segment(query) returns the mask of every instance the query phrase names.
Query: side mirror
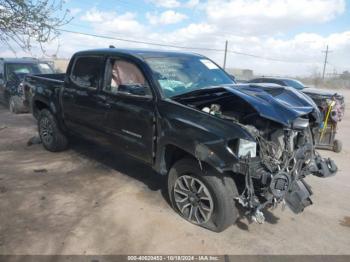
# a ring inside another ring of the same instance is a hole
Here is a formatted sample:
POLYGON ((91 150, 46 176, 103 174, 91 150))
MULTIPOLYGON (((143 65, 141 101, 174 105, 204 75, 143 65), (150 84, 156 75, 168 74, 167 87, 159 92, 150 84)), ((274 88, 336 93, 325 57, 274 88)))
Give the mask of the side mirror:
POLYGON ((230 74, 231 79, 234 81, 236 81, 236 80, 235 76, 230 74))
POLYGON ((146 96, 146 89, 147 87, 143 85, 139 84, 132 84, 128 85, 119 85, 118 90, 120 92, 129 94, 133 95, 142 96, 146 96))

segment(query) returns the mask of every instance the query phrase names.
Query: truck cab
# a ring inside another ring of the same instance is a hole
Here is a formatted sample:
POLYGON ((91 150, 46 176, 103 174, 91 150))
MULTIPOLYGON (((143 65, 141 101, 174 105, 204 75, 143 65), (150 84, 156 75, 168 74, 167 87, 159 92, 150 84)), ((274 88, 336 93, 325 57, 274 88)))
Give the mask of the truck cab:
POLYGON ((150 84, 153 80, 148 76, 150 75, 137 59, 123 55, 89 54, 80 53, 73 57, 72 61, 68 69, 68 74, 65 79, 65 87, 61 93, 61 97, 64 121, 67 129, 74 130, 90 139, 96 140, 101 143, 111 143, 128 152, 133 156, 148 163, 152 163, 152 156, 155 131, 155 110, 156 92, 151 88, 150 84))

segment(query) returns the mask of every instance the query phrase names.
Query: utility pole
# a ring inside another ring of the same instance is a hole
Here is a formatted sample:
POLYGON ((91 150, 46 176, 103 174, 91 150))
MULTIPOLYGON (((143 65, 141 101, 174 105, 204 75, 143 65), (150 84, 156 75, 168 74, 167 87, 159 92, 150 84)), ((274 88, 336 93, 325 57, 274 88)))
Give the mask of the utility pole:
POLYGON ((223 66, 224 71, 226 68, 226 64, 227 54, 228 42, 226 39, 225 46, 224 61, 223 66))
POLYGON ((325 57, 323 70, 322 79, 324 80, 325 75, 326 67, 328 60, 328 53, 331 52, 328 47, 328 46, 327 44, 326 50, 321 52, 325 53, 325 57))

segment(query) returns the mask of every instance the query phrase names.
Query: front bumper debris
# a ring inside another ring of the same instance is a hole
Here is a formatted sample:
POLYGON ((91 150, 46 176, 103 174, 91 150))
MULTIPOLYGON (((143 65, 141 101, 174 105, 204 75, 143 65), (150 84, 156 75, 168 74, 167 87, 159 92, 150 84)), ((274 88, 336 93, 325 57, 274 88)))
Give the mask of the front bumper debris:
POLYGON ((280 202, 284 203, 296 214, 300 213, 308 206, 312 205, 311 195, 313 194, 310 186, 303 180, 306 176, 312 174, 319 177, 327 177, 335 175, 337 168, 333 160, 326 158, 322 158, 319 154, 313 155, 309 145, 306 144, 303 148, 299 148, 296 152, 294 166, 286 170, 281 170, 276 173, 270 172, 261 166, 259 158, 247 158, 240 160, 240 167, 236 166, 235 171, 245 175, 246 188, 237 201, 247 209, 252 221, 259 223, 263 223, 265 219, 262 210, 268 207, 276 207, 280 202), (308 167, 304 168, 306 164, 308 167))
POLYGON ((292 186, 288 193, 287 193, 285 197, 285 201, 287 205, 293 212, 297 214, 303 212, 304 208, 312 204, 310 197, 312 193, 310 186, 302 179, 294 182, 292 186))
POLYGON ((315 176, 322 177, 327 177, 334 176, 336 173, 338 169, 335 163, 332 159, 328 158, 323 158, 319 156, 316 156, 312 172, 315 176))

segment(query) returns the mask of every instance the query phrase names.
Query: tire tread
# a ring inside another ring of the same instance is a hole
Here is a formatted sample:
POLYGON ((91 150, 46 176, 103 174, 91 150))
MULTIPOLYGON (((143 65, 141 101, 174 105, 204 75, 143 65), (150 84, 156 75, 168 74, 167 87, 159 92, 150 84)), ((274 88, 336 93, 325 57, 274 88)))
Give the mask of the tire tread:
POLYGON ((170 201, 173 209, 181 215, 177 209, 176 205, 173 198, 173 186, 178 176, 179 176, 185 172, 192 173, 198 178, 204 182, 213 195, 214 205, 214 211, 211 221, 199 226, 201 226, 215 232, 221 232, 233 224, 238 218, 238 211, 233 196, 237 195, 238 193, 235 183, 231 177, 225 177, 225 174, 219 174, 217 171, 210 167, 206 167, 204 173, 200 168, 196 159, 184 158, 175 163, 170 170, 168 175, 168 192, 170 201))
POLYGON ((53 142, 51 145, 47 145, 43 143, 43 145, 48 151, 55 152, 59 152, 64 150, 67 149, 68 145, 68 140, 66 136, 60 129, 57 121, 54 115, 48 109, 44 109, 39 112, 38 126, 39 134, 40 136, 40 119, 44 117, 48 117, 51 122, 53 126, 53 130, 54 134, 53 142))

